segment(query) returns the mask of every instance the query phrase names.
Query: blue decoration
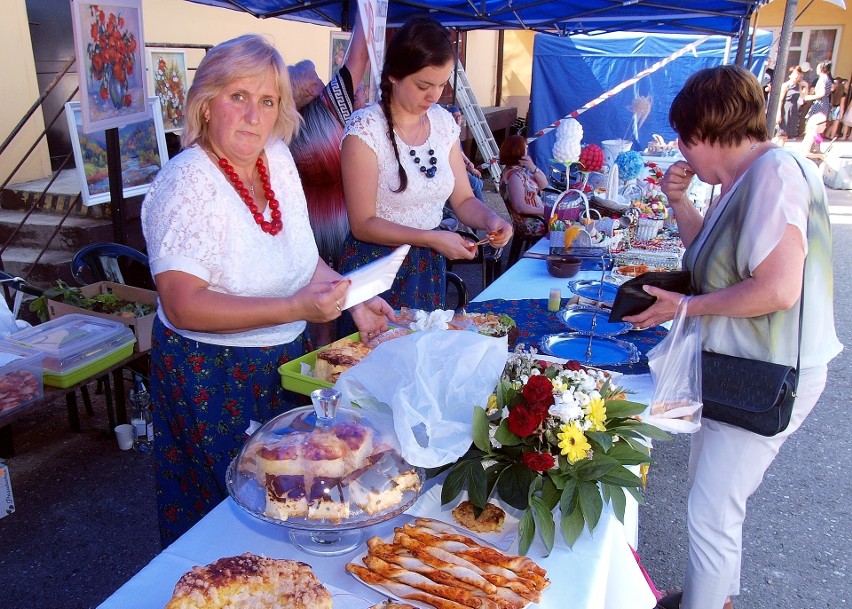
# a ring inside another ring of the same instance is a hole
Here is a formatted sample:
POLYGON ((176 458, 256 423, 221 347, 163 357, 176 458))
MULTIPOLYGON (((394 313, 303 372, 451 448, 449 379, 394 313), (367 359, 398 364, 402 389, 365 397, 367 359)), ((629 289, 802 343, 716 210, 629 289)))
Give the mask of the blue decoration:
POLYGON ((631 180, 638 177, 644 165, 644 161, 640 153, 636 151, 620 152, 616 157, 615 162, 619 169, 619 178, 622 180, 631 180))

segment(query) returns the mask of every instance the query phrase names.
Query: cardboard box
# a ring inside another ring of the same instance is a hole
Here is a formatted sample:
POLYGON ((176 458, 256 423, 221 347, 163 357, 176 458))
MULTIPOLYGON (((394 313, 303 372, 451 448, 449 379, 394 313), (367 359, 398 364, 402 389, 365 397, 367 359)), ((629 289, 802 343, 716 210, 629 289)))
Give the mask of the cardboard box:
MULTIPOLYGON (((119 322, 128 327, 133 331, 137 341, 134 350, 139 351, 150 351, 153 325, 156 312, 147 315, 143 317, 124 317, 112 314, 100 313, 48 299, 48 313, 51 320, 72 313, 81 313, 119 322)), ((99 294, 112 293, 122 299, 147 305, 157 306, 157 291, 148 290, 106 281, 85 286, 80 289, 83 295, 90 298, 99 294)))
POLYGON ((15 512, 15 507, 12 492, 9 470, 7 466, 0 460, 0 519, 15 512))

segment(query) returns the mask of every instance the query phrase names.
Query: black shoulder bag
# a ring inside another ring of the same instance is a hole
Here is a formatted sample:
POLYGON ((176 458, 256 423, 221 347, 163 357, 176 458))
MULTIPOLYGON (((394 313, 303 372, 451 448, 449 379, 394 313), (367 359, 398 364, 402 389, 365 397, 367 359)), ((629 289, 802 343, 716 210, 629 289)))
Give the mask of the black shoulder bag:
POLYGON ((786 429, 789 424, 796 395, 800 366, 805 278, 803 274, 799 311, 798 350, 796 367, 706 351, 702 351, 702 417, 730 424, 764 436, 773 436, 786 429))

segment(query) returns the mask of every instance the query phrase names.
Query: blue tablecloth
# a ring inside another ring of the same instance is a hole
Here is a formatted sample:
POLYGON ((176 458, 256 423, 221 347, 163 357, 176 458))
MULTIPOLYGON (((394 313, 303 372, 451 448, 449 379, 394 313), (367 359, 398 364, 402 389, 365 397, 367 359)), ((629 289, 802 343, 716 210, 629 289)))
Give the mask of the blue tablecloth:
MULTIPOLYGON (((552 312, 547 309, 547 299, 525 299, 523 300, 492 300, 470 303, 467 308, 467 312, 489 312, 508 315, 514 319, 519 331, 515 344, 522 343, 540 350, 540 338, 549 334, 569 331, 556 312, 552 312)), ((626 374, 643 374, 649 372, 646 353, 666 336, 667 330, 661 326, 640 331, 631 331, 616 338, 636 345, 640 355, 640 361, 636 363, 606 368, 626 374)))

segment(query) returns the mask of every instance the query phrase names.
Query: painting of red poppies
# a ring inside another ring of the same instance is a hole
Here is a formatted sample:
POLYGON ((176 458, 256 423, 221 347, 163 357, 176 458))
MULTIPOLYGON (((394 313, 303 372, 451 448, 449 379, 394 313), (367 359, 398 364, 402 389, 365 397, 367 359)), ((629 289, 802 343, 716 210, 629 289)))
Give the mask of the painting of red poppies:
POLYGON ((164 129, 166 133, 178 131, 184 127, 185 121, 185 100, 188 84, 185 52, 177 49, 157 48, 148 48, 148 62, 149 92, 159 98, 164 129))
POLYGON ((107 3, 94 3, 88 0, 71 0, 72 18, 74 29, 76 64, 80 85, 80 100, 82 109, 83 129, 87 133, 114 127, 118 127, 150 118, 142 51, 144 47, 142 27, 141 0, 111 0, 107 3))

